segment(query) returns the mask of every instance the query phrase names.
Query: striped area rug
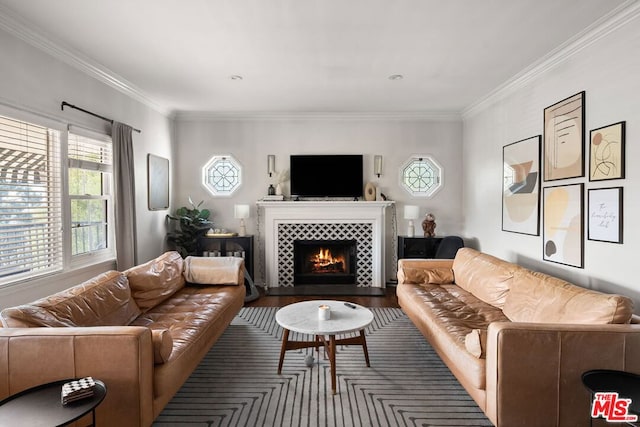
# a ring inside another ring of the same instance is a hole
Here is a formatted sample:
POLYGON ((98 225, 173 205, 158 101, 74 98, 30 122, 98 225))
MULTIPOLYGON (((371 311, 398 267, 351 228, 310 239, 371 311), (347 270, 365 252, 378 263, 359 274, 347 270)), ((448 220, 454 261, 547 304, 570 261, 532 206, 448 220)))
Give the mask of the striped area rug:
MULTIPOLYGON (((488 426, 492 425, 411 322, 399 308, 373 308, 374 321, 366 330, 371 367, 367 369, 361 346, 339 346, 336 357, 338 391, 332 396, 329 364, 321 350, 319 359, 312 349, 291 350, 286 353, 281 376, 276 373, 283 330, 275 322, 276 307, 244 307, 184 385, 155 421, 154 426, 310 426, 488 426), (305 363, 306 355, 314 355, 316 360, 309 368, 305 363)), ((290 339, 313 339, 291 332, 290 339)))

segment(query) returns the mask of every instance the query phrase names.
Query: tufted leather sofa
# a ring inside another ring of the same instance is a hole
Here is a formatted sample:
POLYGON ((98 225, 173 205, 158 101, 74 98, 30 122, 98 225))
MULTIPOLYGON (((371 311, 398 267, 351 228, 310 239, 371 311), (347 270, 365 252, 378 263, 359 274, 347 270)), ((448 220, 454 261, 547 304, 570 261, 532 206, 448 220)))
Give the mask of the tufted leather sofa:
POLYGON ((611 369, 640 373, 640 325, 633 313, 633 304, 629 298, 588 290, 547 275, 529 270, 470 248, 461 248, 453 260, 427 260, 407 259, 399 260, 397 295, 400 306, 434 348, 456 377, 491 421, 498 427, 523 426, 575 426, 590 425, 590 394, 581 382, 581 373, 593 369, 611 369))
POLYGON ((244 304, 245 286, 236 286, 244 281, 244 264, 238 260, 236 285, 192 285, 185 282, 183 271, 185 263, 177 252, 168 252, 155 259, 123 272, 109 271, 84 283, 35 302, 3 310, 0 315, 4 327, 0 329, 0 400, 27 388, 61 379, 89 376, 102 380, 107 385, 107 396, 95 413, 98 426, 149 426, 189 376, 244 304))

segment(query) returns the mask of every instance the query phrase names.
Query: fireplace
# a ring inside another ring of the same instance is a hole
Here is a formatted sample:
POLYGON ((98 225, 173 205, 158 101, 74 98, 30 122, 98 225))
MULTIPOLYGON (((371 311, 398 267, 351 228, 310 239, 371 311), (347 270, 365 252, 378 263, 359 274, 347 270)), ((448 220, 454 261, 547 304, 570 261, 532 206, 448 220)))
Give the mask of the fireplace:
POLYGON ((294 257, 294 285, 311 284, 356 284, 356 262, 357 240, 295 240, 293 249, 294 257))

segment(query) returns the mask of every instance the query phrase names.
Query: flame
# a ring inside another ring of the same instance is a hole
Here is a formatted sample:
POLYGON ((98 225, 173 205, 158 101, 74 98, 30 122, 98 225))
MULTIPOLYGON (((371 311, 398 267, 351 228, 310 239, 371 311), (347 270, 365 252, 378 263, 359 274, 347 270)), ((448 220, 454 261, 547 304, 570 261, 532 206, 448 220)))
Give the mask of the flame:
POLYGON ((325 269, 328 267, 338 268, 339 265, 344 270, 345 260, 343 256, 336 257, 331 253, 330 249, 324 248, 319 248, 318 253, 313 256, 311 260, 314 265, 314 269, 325 269))

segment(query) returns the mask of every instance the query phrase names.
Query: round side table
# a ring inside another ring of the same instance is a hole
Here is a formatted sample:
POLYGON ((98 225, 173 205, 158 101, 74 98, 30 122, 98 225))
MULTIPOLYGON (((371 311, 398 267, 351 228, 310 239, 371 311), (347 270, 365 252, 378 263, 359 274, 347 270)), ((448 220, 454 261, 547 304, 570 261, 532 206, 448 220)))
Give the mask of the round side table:
POLYGON ((63 426, 79 419, 88 413, 92 411, 92 425, 95 425, 95 409, 103 400, 106 395, 106 387, 102 381, 95 380, 94 396, 64 405, 61 401, 61 392, 63 384, 76 379, 65 379, 34 387, 15 394, 5 399, 0 402, 0 425, 23 426, 35 427, 40 426, 63 426))

